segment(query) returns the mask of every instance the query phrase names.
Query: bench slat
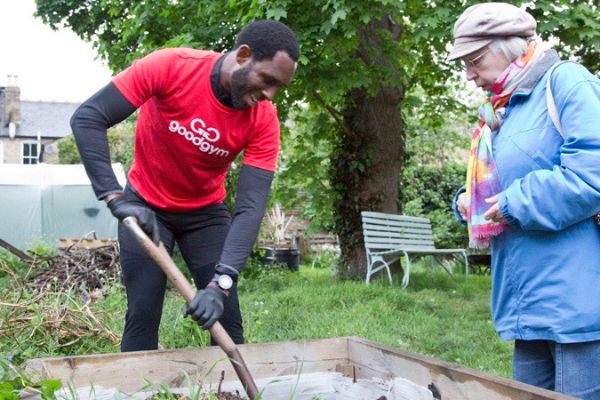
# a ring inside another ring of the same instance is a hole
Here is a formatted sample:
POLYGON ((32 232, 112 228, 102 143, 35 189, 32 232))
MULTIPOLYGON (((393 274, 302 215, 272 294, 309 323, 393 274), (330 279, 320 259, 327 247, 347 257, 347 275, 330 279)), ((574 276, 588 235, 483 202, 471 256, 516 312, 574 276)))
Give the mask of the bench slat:
POLYGON ((409 233, 403 232, 396 232, 374 231, 365 231, 364 234, 365 237, 377 237, 400 238, 429 238, 433 239, 432 233, 428 232, 409 233))
POLYGON ((376 230, 382 231, 401 232, 432 232, 431 226, 423 226, 425 225, 417 226, 402 226, 384 225, 362 224, 363 231, 376 230))
POLYGON ((370 233, 384 233, 406 235, 427 235, 432 236, 434 232, 430 229, 414 228, 409 228, 391 229, 385 226, 378 226, 374 227, 363 227, 363 232, 370 233))
POLYGON ((370 239, 365 239, 365 244, 370 247, 372 245, 387 245, 390 247, 398 247, 411 245, 413 244, 419 246, 430 246, 434 248, 434 244, 433 240, 423 240, 395 239, 377 238, 373 239, 369 238, 370 239))
POLYGON ((417 252, 422 253, 429 253, 437 249, 430 247, 426 247, 406 246, 401 248, 379 247, 376 245, 369 248, 369 253, 376 254, 384 253, 387 254, 394 254, 392 253, 401 254, 404 250, 408 253, 413 253, 417 252))
POLYGON ((431 227, 431 224, 429 222, 415 221, 406 221, 388 220, 376 219, 365 217, 362 218, 363 225, 389 226, 394 227, 431 227))
MULTIPOLYGON (((407 247, 402 249, 408 253, 417 253, 425 255, 444 254, 449 254, 462 253, 466 250, 462 249, 435 249, 419 247, 407 247)), ((392 250, 380 249, 380 251, 374 251, 370 253, 375 254, 388 254, 401 253, 401 250, 394 249, 392 250)))
POLYGON ((376 218, 393 220, 402 221, 417 221, 429 223, 431 221, 427 218, 423 217, 418 217, 402 215, 384 213, 378 212, 366 211, 362 211, 361 214, 364 217, 371 217, 376 218))

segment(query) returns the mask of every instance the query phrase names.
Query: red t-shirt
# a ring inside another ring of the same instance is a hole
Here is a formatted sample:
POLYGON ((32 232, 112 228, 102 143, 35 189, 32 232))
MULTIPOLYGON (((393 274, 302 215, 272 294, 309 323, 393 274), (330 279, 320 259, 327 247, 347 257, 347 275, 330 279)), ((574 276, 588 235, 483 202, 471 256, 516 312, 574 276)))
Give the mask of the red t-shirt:
POLYGON ((135 132, 134 160, 128 176, 129 181, 139 194, 152 206, 169 211, 184 212, 224 201, 226 194, 224 181, 232 162, 240 152, 244 151, 243 164, 274 172, 278 158, 280 129, 275 106, 268 101, 261 101, 249 109, 239 110, 224 106, 217 99, 212 91, 210 77, 214 65, 221 53, 182 48, 160 50, 136 61, 112 80, 115 86, 132 104, 140 109, 135 132))

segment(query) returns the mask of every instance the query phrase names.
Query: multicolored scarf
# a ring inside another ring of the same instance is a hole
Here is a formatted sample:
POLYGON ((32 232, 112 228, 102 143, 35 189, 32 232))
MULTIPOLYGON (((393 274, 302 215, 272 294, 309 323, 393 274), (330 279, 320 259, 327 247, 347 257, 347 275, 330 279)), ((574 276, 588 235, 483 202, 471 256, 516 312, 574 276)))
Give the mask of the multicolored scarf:
POLYGON ((513 61, 500 75, 496 80, 488 97, 479 109, 479 115, 481 119, 473 133, 467 170, 466 187, 466 193, 470 203, 467 213, 469 240, 470 247, 477 248, 489 247, 490 239, 504 231, 506 225, 484 219, 484 215, 490 206, 484 200, 499 193, 503 190, 501 186, 492 153, 492 133, 497 131, 502 123, 506 105, 515 89, 523 79, 532 66, 542 57, 543 51, 536 41, 531 41, 528 47, 527 53, 513 61))

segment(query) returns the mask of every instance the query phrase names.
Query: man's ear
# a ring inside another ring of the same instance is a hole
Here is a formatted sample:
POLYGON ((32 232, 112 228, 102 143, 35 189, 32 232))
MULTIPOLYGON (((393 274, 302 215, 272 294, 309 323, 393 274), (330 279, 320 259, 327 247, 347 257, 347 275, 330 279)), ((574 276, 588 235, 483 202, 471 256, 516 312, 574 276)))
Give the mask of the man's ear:
POLYGON ((236 60, 239 65, 243 64, 252 58, 252 51, 248 45, 243 44, 238 47, 236 55, 236 60))

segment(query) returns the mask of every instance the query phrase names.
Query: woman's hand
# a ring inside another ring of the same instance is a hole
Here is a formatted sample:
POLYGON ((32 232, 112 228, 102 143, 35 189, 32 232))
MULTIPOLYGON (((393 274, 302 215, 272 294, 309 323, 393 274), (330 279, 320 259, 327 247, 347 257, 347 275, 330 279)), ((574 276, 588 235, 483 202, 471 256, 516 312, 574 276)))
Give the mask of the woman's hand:
POLYGON ((499 208, 498 201, 498 196, 496 195, 485 199, 485 202, 491 205, 484 215, 484 219, 490 221, 503 224, 507 224, 507 222, 504 218, 499 208))
POLYGON ((467 213, 470 203, 469 199, 465 191, 458 196, 456 204, 457 205, 457 209, 463 220, 467 221, 467 213))

